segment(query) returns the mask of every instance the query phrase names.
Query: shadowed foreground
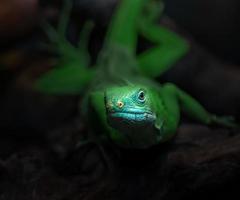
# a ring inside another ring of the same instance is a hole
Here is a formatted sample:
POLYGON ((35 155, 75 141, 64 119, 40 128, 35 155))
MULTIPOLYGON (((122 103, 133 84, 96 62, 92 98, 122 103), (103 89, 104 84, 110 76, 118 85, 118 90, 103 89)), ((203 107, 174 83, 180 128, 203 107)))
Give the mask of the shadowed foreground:
MULTIPOLYGON (((68 152, 68 156, 60 158, 61 152, 56 150, 64 146, 61 142, 65 141, 65 148, 68 140, 74 138, 74 132, 67 137, 51 146, 60 147, 55 149, 55 153, 44 146, 33 141, 25 145, 19 145, 19 141, 13 144, 12 140, 0 141, 9 147, 5 161, 1 162, 0 175, 0 184, 1 198, 6 199, 108 199, 199 199, 213 197, 229 197, 235 195, 239 196, 238 188, 240 173, 240 134, 234 133, 229 133, 229 131, 219 129, 211 130, 205 127, 196 125, 182 125, 179 130, 179 133, 173 142, 144 151, 137 151, 121 150, 114 152, 108 148, 104 150, 110 162, 106 163, 102 153, 96 145, 92 144, 88 145, 77 150, 72 153, 68 152)), ((59 135, 64 134, 64 132, 58 132, 59 135)))

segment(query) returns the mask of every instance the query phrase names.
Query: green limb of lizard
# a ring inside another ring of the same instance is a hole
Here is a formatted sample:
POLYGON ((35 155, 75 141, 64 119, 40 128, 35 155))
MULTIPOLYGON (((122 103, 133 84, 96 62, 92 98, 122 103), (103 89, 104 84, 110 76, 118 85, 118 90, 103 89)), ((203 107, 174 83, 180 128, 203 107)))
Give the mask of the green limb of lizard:
POLYGON ((49 24, 48 22, 44 22, 43 25, 44 30, 46 33, 51 43, 54 48, 54 50, 57 50, 61 57, 69 57, 66 55, 71 55, 74 51, 73 47, 66 38, 67 27, 69 22, 72 6, 72 1, 67 0, 63 0, 63 8, 61 12, 59 21, 56 29, 49 24))
POLYGON ((70 16, 73 4, 73 1, 71 0, 63 0, 63 5, 64 3, 63 7, 60 17, 57 29, 59 36, 62 36, 60 37, 65 38, 65 34, 66 34, 67 27, 69 23, 70 16))
POLYGON ((79 94, 85 87, 93 79, 95 72, 91 69, 87 68, 90 63, 90 57, 87 46, 88 44, 90 33, 94 25, 90 22, 86 22, 81 32, 78 47, 73 46, 66 38, 66 31, 69 20, 72 2, 68 0, 64 0, 64 4, 63 9, 58 26, 58 28, 56 31, 53 27, 46 23, 45 26, 45 30, 55 51, 59 55, 58 62, 54 68, 43 75, 36 81, 35 88, 40 91, 51 94, 79 94))
POLYGON ((156 2, 153 2, 148 10, 147 16, 143 16, 140 20, 139 27, 140 34, 141 34, 147 39, 155 44, 159 45, 148 50, 138 56, 138 61, 141 72, 145 75, 152 77, 156 77, 161 75, 171 67, 181 58, 188 52, 189 48, 189 44, 182 38, 175 33, 171 31, 166 28, 159 25, 155 22, 159 15, 158 13, 162 13, 162 5, 156 2))
POLYGON ((76 62, 76 63, 81 65, 81 67, 87 67, 90 63, 90 58, 87 45, 88 45, 89 37, 93 27, 93 23, 91 21, 87 21, 83 27, 81 32, 79 38, 78 46, 76 47, 71 44, 67 39, 66 36, 67 28, 68 26, 73 3, 72 0, 63 0, 63 9, 62 9, 58 25, 56 29, 47 23, 44 24, 44 29, 47 34, 48 37, 54 47, 54 50, 57 51, 60 56, 61 62, 61 63, 65 63, 69 64, 69 62, 73 63, 76 62))
POLYGON ((118 45, 125 46, 130 52, 131 53, 135 54, 136 52, 137 41, 138 23, 137 23, 141 15, 141 13, 144 7, 148 0, 122 0, 115 13, 110 24, 106 38, 105 44, 111 44, 113 43, 118 45))
POLYGON ((181 109, 192 118, 200 122, 208 125, 213 124, 214 124, 230 128, 234 128, 239 126, 234 122, 234 121, 232 117, 224 116, 217 116, 208 112, 201 104, 192 97, 185 92, 178 88, 173 84, 168 83, 165 87, 172 88, 170 89, 175 90, 180 106, 181 109))
MULTIPOLYGON (((180 107, 179 102, 177 96, 175 87, 170 84, 166 84, 162 87, 161 91, 160 96, 165 109, 165 112, 161 110, 160 109, 160 113, 158 113, 158 115, 163 117, 158 117, 158 122, 157 120, 156 126, 157 128, 162 126, 163 128, 160 141, 163 142, 168 140, 172 138, 176 133, 177 128, 178 128, 180 117, 180 107)), ((159 129, 160 131, 162 130, 160 129, 159 129)))

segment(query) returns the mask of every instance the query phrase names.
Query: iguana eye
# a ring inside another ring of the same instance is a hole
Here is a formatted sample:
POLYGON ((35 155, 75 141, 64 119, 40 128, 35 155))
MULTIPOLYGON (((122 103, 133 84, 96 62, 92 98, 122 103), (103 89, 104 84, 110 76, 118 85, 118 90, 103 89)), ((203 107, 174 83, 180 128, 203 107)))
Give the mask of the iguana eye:
POLYGON ((140 90, 138 94, 138 100, 141 102, 145 102, 145 94, 143 90, 140 90))

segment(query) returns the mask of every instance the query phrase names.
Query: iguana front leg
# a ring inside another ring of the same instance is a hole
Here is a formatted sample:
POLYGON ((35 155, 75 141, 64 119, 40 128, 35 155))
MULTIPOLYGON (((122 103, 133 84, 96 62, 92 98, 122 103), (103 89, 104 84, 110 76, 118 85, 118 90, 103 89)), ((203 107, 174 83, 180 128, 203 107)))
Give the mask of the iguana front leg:
POLYGON ((156 77, 162 74, 171 67, 181 58, 186 54, 189 49, 189 44, 182 38, 175 33, 171 31, 164 27, 157 24, 157 20, 162 12, 163 8, 163 4, 158 1, 153 1, 148 4, 146 12, 144 12, 142 16, 139 20, 139 28, 140 34, 153 43, 157 44, 157 46, 144 52, 138 56, 138 60, 140 69, 143 74, 152 77, 156 77))
POLYGON ((160 94, 164 104, 166 108, 165 125, 165 132, 164 139, 166 139, 171 138, 174 134, 176 130, 177 126, 179 122, 179 115, 180 109, 185 113, 195 120, 205 124, 208 125, 214 124, 219 125, 230 128, 235 128, 239 127, 239 125, 235 123, 232 117, 222 116, 217 116, 208 112, 201 104, 192 97, 185 92, 183 91, 173 84, 169 83, 168 83, 163 86, 163 87, 160 94))
POLYGON ((214 124, 219 125, 225 127, 232 128, 236 128, 240 126, 235 122, 235 121, 233 117, 229 116, 218 116, 214 114, 210 113, 198 102, 192 97, 182 90, 176 87, 175 85, 171 84, 175 89, 180 103, 181 109, 187 114, 194 119, 205 124, 209 125, 214 124))

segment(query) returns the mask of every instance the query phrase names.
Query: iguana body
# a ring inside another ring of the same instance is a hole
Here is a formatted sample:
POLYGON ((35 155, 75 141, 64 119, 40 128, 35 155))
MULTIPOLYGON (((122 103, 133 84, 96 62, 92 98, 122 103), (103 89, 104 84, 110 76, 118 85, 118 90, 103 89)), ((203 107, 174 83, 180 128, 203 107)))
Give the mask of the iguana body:
POLYGON ((98 119, 105 128, 105 133, 111 141, 123 147, 132 148, 146 148, 164 142, 173 138, 176 133, 179 124, 180 116, 180 111, 183 110, 193 118, 204 124, 218 123, 230 127, 234 125, 228 118, 219 118, 209 113, 194 99, 171 83, 161 85, 146 77, 150 77, 159 76, 169 68, 174 61, 182 56, 187 51, 188 47, 184 40, 174 34, 163 28, 153 24, 153 19, 151 16, 147 19, 141 18, 141 14, 148 4, 154 3, 153 6, 156 5, 153 1, 141 0, 122 0, 120 5, 112 20, 106 39, 104 48, 100 57, 98 64, 101 76, 94 84, 97 89, 89 94, 90 104, 97 115, 98 119), (148 39, 158 44, 158 46, 140 55, 136 55, 137 36, 139 32, 148 39), (138 19, 143 20, 141 23, 138 19))
MULTIPOLYGON (((90 124, 94 119, 104 128, 99 132, 105 134, 110 141, 122 147, 129 148, 145 148, 170 140, 175 136, 180 120, 180 112, 183 111, 192 118, 202 123, 209 125, 214 123, 228 127, 233 127, 235 126, 229 118, 225 117, 217 117, 207 112, 197 101, 173 84, 169 83, 166 83, 162 85, 149 79, 144 78, 139 74, 132 74, 132 76, 129 75, 121 80, 121 77, 115 75, 114 81, 106 82, 101 78, 94 83, 97 85, 96 89, 91 91, 89 95, 89 105, 91 108, 89 114, 90 124)), ((105 78, 108 80, 108 74, 105 74, 105 78)))
MULTIPOLYGON (((161 85, 153 80, 153 78, 159 76, 168 69, 180 58, 188 51, 188 44, 180 37, 168 30, 153 23, 162 9, 162 4, 153 0, 121 0, 120 4, 111 21, 103 47, 99 55, 96 65, 95 77, 91 82, 87 95, 88 105, 83 104, 81 108, 88 113, 88 119, 92 125, 95 118, 101 128, 100 137, 103 136, 112 142, 123 147, 132 148, 146 148, 164 142, 173 138, 176 133, 180 118, 180 111, 183 110, 193 118, 204 124, 208 124, 215 123, 230 127, 235 125, 229 118, 220 118, 207 112, 198 102, 174 85, 169 83, 161 85), (136 54, 138 34, 140 34, 157 45, 139 55, 136 54)), ((85 62, 79 61, 80 65, 85 62)), ((68 52, 64 53, 69 57, 68 52)), ((74 53, 73 56, 78 60, 74 53)))

